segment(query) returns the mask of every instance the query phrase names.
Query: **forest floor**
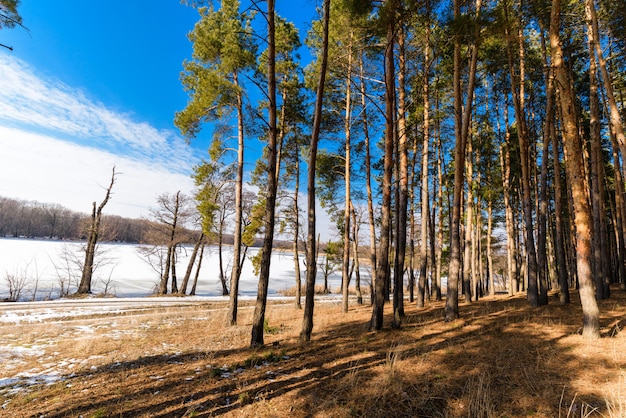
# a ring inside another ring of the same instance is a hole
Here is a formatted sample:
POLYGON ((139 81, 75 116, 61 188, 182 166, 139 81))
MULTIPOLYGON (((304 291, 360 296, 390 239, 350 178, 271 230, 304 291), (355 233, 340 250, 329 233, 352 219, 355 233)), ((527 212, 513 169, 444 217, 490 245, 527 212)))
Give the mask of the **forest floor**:
MULTIPOLYGON (((0 417, 279 417, 585 417, 589 416, 626 417, 626 293, 615 288, 611 298, 600 303, 602 339, 590 341, 579 335, 583 315, 576 292, 572 291, 572 304, 562 306, 552 294, 549 305, 531 309, 523 296, 499 296, 460 306, 461 319, 447 323, 443 321, 443 302, 432 302, 424 309, 405 303, 406 317, 400 329, 390 329, 391 307, 387 305, 384 331, 368 332, 371 306, 352 304, 345 315, 339 303, 316 303, 313 340, 305 345, 297 342, 303 315, 291 302, 271 301, 268 307, 264 349, 249 349, 253 307, 250 301, 241 303, 238 326, 225 327, 225 302, 211 302, 149 307, 27 321, 0 322, 0 417)), ((10 304, 0 304, 4 310, 13 308, 10 304)))

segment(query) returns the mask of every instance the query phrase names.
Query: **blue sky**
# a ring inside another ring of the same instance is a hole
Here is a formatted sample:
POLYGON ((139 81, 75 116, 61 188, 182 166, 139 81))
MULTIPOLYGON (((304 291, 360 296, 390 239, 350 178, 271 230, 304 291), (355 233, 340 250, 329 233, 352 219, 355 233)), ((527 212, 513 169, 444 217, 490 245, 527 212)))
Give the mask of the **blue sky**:
MULTIPOLYGON (((191 45, 186 36, 197 20, 197 11, 174 0, 113 0, 105 2, 66 0, 56 2, 23 0, 18 10, 28 31, 18 28, 0 30, 0 43, 14 47, 13 52, 0 47, 0 152, 3 162, 0 166, 0 196, 60 204, 74 210, 89 212, 92 201, 103 199, 103 186, 108 185, 113 165, 120 174, 114 189, 114 195, 107 207, 109 213, 133 217, 147 216, 158 194, 180 190, 190 192, 193 187, 189 174, 193 165, 206 153, 208 129, 188 147, 173 124, 174 113, 184 108, 188 98, 179 81, 183 60, 191 57, 191 45)), ((278 1, 277 11, 299 26, 303 38, 315 11, 313 0, 295 2, 278 1)), ((247 153, 251 159, 258 155, 262 145, 251 143, 247 153)))

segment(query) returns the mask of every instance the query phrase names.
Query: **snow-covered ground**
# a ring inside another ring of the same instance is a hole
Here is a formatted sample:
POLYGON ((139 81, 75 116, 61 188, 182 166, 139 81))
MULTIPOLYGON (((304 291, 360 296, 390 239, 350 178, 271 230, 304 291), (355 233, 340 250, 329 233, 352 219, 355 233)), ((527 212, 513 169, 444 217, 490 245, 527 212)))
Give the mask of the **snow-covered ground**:
MULTIPOLYGON (((81 243, 23 239, 0 238, 0 300, 9 296, 8 278, 25 279, 19 303, 0 303, 0 327, 20 327, 25 330, 33 326, 58 326, 65 323, 62 333, 54 333, 54 338, 39 338, 27 343, 12 335, 0 335, 0 412, 10 400, 4 396, 26 390, 33 384, 51 384, 72 376, 73 371, 92 363, 93 359, 77 358, 57 359, 54 349, 59 341, 88 336, 98 327, 109 327, 113 339, 116 331, 115 318, 126 315, 148 315, 157 307, 179 307, 226 299, 221 293, 217 247, 206 247, 195 297, 151 297, 159 280, 159 275, 140 253, 138 245, 103 243, 100 247, 102 264, 94 273, 93 294, 103 293, 105 285, 115 297, 105 298, 66 299, 58 297, 61 286, 70 286, 70 293, 76 290, 78 271, 71 264, 71 253, 81 258, 81 243), (16 371, 26 358, 36 361, 38 365, 32 369, 16 371)), ((268 296, 272 299, 286 298, 278 291, 294 287, 295 281, 293 253, 275 250, 272 257, 268 296)), ((249 258, 256 254, 257 249, 250 249, 242 273, 240 284, 240 300, 256 298, 258 281, 249 258)), ((181 252, 177 264, 179 284, 186 270, 191 248, 181 252)), ((341 280, 340 273, 330 275, 329 285, 332 290, 338 290, 341 280)), ((327 302, 341 301, 341 294, 333 294, 322 297, 327 302)), ((230 264, 232 253, 229 248, 224 248, 224 265, 230 264)), ((318 284, 322 284, 322 275, 318 267, 318 284)), ((304 281, 304 263, 301 257, 300 265, 304 281)), ((363 280, 368 280, 368 271, 362 271, 363 280)))
MULTIPOLYGON (((82 243, 12 238, 0 238, 0 299, 8 298, 9 294, 8 280, 11 276, 15 280, 25 280, 19 300, 26 301, 58 298, 61 287, 70 286, 70 293, 76 288, 80 273, 75 266, 70 265, 73 258, 80 259, 85 256, 81 253, 82 243)), ((100 254, 95 261, 102 264, 95 270, 92 288, 94 294, 103 293, 107 287, 107 292, 118 297, 143 297, 152 295, 159 281, 159 273, 152 268, 145 257, 141 254, 139 245, 111 243, 102 243, 99 248, 100 254)), ((272 256, 269 289, 269 296, 280 296, 279 291, 293 287, 295 283, 295 270, 292 252, 274 250, 272 256)), ((218 250, 216 246, 207 246, 205 250, 196 292, 196 296, 216 297, 222 294, 219 278, 218 250)), ((241 296, 257 296, 258 276, 254 274, 251 259, 259 249, 250 248, 244 264, 239 287, 241 296)), ((185 273, 192 248, 185 248, 179 255, 176 267, 179 285, 185 273)), ((223 253, 224 267, 230 269, 232 257, 231 247, 224 247, 223 253)), ((340 274, 334 274, 329 277, 329 284, 332 290, 340 286, 340 274)), ((300 265, 303 281, 305 268, 302 255, 300 265)), ((322 280, 320 271, 318 267, 318 284, 322 280)))

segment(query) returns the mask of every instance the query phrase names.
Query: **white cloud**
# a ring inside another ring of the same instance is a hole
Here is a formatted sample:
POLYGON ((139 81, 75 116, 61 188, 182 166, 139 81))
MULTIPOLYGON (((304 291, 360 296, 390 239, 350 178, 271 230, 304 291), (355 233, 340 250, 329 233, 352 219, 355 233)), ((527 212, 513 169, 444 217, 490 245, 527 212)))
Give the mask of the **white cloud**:
POLYGON ((107 108, 103 104, 88 98, 84 92, 69 86, 56 79, 42 76, 26 63, 7 54, 0 54, 0 121, 33 129, 43 130, 53 133, 55 137, 72 140, 88 146, 106 150, 112 150, 129 158, 140 161, 149 161, 170 171, 179 172, 187 172, 196 159, 191 148, 186 145, 183 139, 172 131, 159 130, 147 123, 134 120, 131 116, 115 112, 107 108))
MULTIPOLYGON (((159 130, 147 123, 134 120, 131 116, 118 113, 91 99, 81 90, 71 87, 54 78, 41 76, 28 64, 7 54, 0 54, 0 180, 0 196, 50 203, 57 203, 76 211, 89 212, 93 201, 100 202, 110 181, 112 166, 119 173, 111 201, 106 205, 105 213, 129 217, 149 216, 149 207, 155 206, 156 197, 164 192, 173 193, 179 190, 190 194, 195 187, 189 175, 192 165, 200 161, 182 138, 169 131, 159 130)), ((329 216, 318 204, 317 213, 318 228, 322 240, 335 239, 336 231, 330 224, 329 216)), ((306 197, 302 196, 301 204, 306 205, 306 197)))
POLYGON ((0 196, 51 203, 58 203, 76 211, 89 212, 93 201, 100 202, 110 181, 113 165, 119 174, 113 189, 113 195, 105 210, 106 213, 130 217, 148 216, 150 207, 155 206, 156 198, 160 193, 180 191, 190 194, 194 187, 191 178, 186 174, 174 173, 152 165, 91 148, 76 145, 47 136, 25 132, 14 128, 0 127, 0 148, 2 152, 2 160, 0 166, 0 196))
POLYGON ((147 216, 149 207, 154 206, 158 195, 165 192, 173 193, 179 190, 189 194, 193 189, 193 183, 189 176, 192 165, 198 161, 190 147, 172 131, 159 130, 147 123, 135 120, 131 116, 118 113, 91 99, 82 91, 67 85, 56 79, 40 75, 28 64, 8 54, 0 54, 0 171, 0 196, 51 203, 57 203, 76 211, 89 212, 93 201, 100 202, 110 181, 113 165, 119 174, 113 190, 113 196, 105 212, 131 217, 147 216))

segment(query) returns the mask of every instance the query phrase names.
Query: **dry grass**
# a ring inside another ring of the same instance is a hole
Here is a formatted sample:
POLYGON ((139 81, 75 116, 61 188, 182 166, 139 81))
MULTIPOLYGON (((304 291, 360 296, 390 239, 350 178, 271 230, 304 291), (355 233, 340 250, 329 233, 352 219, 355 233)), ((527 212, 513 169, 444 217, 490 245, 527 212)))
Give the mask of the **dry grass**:
POLYGON ((0 379, 22 373, 43 373, 54 366, 65 377, 52 384, 32 384, 15 393, 0 388, 0 417, 198 417, 221 416, 267 417, 527 417, 626 417, 626 293, 615 290, 611 299, 601 303, 603 339, 590 342, 577 334, 582 316, 579 302, 563 307, 553 298, 550 305, 532 310, 522 297, 503 297, 461 306, 461 319, 450 323, 442 322, 443 303, 435 302, 420 310, 408 304, 402 329, 390 330, 390 316, 382 332, 367 332, 371 307, 352 305, 345 315, 338 304, 317 303, 313 341, 309 344, 297 343, 303 314, 290 303, 271 303, 266 313, 266 348, 248 349, 252 316, 251 306, 241 306, 238 326, 225 328, 225 310, 218 304, 160 309, 147 312, 19 325, 0 325, 0 346, 29 346, 45 352, 0 363, 0 379))

